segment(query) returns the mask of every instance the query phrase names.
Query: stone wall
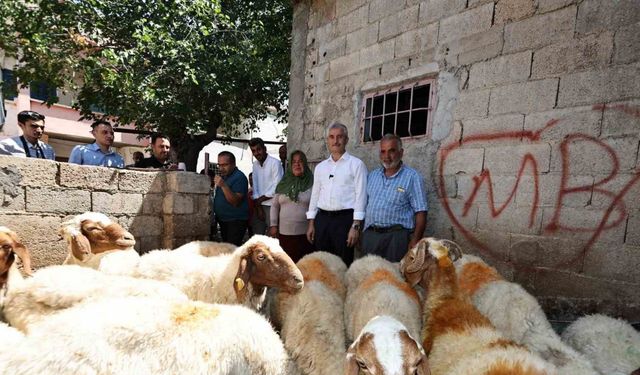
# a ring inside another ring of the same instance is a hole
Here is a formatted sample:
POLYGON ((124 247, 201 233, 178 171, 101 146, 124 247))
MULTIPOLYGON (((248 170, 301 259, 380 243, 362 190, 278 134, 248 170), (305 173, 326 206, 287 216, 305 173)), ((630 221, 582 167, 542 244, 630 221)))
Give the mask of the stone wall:
POLYGON ((136 248, 140 253, 160 248, 173 248, 193 240, 207 240, 209 232, 209 179, 205 176, 187 172, 144 172, 78 165, 34 159, 0 156, 0 185, 1 189, 0 224, 16 231, 32 253, 35 267, 62 263, 67 253, 66 244, 58 234, 60 224, 75 215, 88 211, 102 212, 128 229, 137 239, 136 248))
POLYGON ((302 149, 314 162, 328 157, 323 138, 326 127, 335 120, 347 125, 351 134, 348 150, 363 159, 370 169, 376 167, 378 145, 360 141, 360 108, 364 92, 432 76, 437 79, 437 100, 429 135, 405 140, 405 161, 424 174, 430 205, 427 233, 461 242, 468 252, 480 254, 510 279, 519 282, 537 296, 554 319, 572 319, 578 314, 598 311, 640 321, 640 167, 640 5, 637 0, 308 0, 295 3, 288 150, 302 149))

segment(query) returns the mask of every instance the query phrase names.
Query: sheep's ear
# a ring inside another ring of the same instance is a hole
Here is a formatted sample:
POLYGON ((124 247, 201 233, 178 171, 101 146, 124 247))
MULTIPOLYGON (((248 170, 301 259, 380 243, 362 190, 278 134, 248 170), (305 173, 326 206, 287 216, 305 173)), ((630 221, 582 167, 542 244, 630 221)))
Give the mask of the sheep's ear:
POLYGON ((248 294, 247 287, 248 282, 249 284, 250 270, 248 256, 243 256, 240 261, 237 273, 234 279, 233 287, 237 297, 238 301, 242 303, 246 298, 248 294))
POLYGON ((358 375, 360 369, 357 363, 355 353, 353 353, 351 348, 350 348, 348 353, 347 353, 344 372, 344 375, 358 375))
POLYGON ((21 243, 16 243, 16 245, 13 249, 17 256, 21 259, 23 268, 23 272, 28 275, 32 275, 31 262, 30 254, 26 247, 21 243))
POLYGON ((91 246, 89 241, 87 237, 81 234, 76 234, 72 236, 70 246, 71 244, 71 251, 74 257, 80 260, 84 260, 85 257, 91 253, 91 246))

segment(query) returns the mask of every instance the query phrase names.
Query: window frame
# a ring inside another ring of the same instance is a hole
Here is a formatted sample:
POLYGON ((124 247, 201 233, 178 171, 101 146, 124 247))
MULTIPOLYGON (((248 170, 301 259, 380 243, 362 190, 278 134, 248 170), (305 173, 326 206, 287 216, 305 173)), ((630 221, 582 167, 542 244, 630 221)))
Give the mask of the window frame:
MULTIPOLYGON (((370 133, 369 140, 365 140, 365 120, 382 117, 382 128, 384 133, 384 118, 389 115, 394 114, 394 134, 397 134, 398 118, 398 114, 403 113, 409 113, 408 127, 407 131, 409 135, 400 137, 404 140, 417 139, 430 136, 432 131, 433 116, 437 103, 437 77, 433 76, 429 76, 397 84, 387 86, 364 92, 359 110, 360 120, 359 119, 360 130, 359 139, 362 144, 375 144, 379 140, 373 140, 370 133), (425 133, 416 135, 411 134, 411 118, 413 110, 423 110, 427 109, 427 121, 425 133), (413 97, 414 89, 419 86, 428 85, 429 85, 428 103, 427 107, 413 108, 413 97), (399 99, 399 93, 411 87, 410 107, 406 110, 398 111, 399 99), (385 113, 386 102, 387 94, 396 92, 396 97, 395 112, 385 113), (383 96, 382 111, 380 115, 373 116, 373 98, 383 96), (372 100, 371 116, 367 117, 366 111, 368 98, 372 100)), ((369 133, 372 131, 370 125, 369 133)))

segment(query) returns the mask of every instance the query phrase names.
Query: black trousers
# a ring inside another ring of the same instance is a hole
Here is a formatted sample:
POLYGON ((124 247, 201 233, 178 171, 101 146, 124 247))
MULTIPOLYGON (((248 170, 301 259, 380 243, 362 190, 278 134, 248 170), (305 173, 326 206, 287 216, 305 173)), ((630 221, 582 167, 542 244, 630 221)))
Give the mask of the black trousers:
POLYGON ((347 209, 349 210, 331 211, 318 210, 314 223, 315 234, 314 237, 314 246, 317 251, 326 251, 340 257, 348 267, 353 262, 354 254, 354 247, 347 247, 347 240, 349 231, 353 222, 353 209, 347 209))
POLYGON ((247 227, 247 220, 232 220, 230 221, 218 221, 220 228, 222 240, 225 242, 231 243, 241 247, 245 234, 247 227))

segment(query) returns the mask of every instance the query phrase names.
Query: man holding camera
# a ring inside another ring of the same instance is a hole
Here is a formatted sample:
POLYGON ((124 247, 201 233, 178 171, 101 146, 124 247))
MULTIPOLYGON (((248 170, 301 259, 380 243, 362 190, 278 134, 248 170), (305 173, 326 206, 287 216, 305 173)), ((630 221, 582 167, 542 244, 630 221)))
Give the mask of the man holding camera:
POLYGON ((232 243, 238 246, 242 244, 247 227, 248 217, 248 204, 245 198, 248 192, 248 182, 246 177, 236 166, 236 161, 235 157, 231 152, 223 151, 218 154, 218 164, 219 174, 214 177, 215 190, 214 207, 215 216, 220 226, 221 236, 224 242, 232 243))

